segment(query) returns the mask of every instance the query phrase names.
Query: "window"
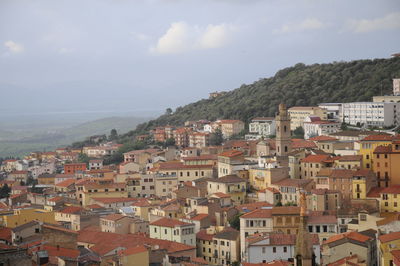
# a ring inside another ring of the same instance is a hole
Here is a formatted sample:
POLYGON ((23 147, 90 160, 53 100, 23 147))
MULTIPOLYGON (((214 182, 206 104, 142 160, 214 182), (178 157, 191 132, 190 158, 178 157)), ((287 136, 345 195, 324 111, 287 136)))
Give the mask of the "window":
POLYGON ((283 247, 283 252, 286 253, 287 251, 287 247, 283 247))
POLYGON ((276 253, 276 247, 273 247, 273 253, 276 253))
POLYGON ((157 228, 154 228, 154 232, 157 233, 157 228))
POLYGON ((264 247, 262 247, 262 253, 264 254, 266 252, 266 248, 264 247))

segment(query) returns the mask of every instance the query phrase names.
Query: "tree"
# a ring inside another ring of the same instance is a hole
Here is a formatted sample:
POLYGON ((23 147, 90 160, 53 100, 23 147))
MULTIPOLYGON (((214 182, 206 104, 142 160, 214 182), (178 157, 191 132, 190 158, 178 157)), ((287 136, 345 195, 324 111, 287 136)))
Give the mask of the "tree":
POLYGON ((244 214, 238 214, 236 215, 229 220, 229 223, 231 227, 239 231, 240 229, 240 216, 244 214))
POLYGON ((79 163, 83 163, 88 164, 90 160, 89 156, 87 154, 81 153, 78 155, 78 161, 79 163))
POLYGON ((173 112, 171 108, 167 108, 165 114, 167 115, 171 115, 173 112))
POLYGON ((214 146, 218 146, 222 144, 223 142, 223 138, 222 131, 218 128, 217 128, 214 133, 211 133, 210 138, 210 145, 214 146))
POLYGON ((342 122, 341 125, 341 127, 340 127, 342 131, 349 129, 348 128, 347 124, 344 122, 342 122))
POLYGON ((304 139, 304 132, 305 134, 303 127, 297 127, 293 132, 293 138, 299 138, 304 139))
POLYGON ((0 189, 0 198, 4 198, 9 197, 9 192, 10 194, 11 190, 7 184, 4 184, 0 189))
POLYGON ((283 206, 281 201, 279 201, 274 205, 277 207, 283 206))
POLYGON ((175 144, 175 139, 171 138, 168 138, 165 142, 163 146, 167 147, 172 146, 176 145, 175 144))
POLYGON ((116 129, 112 129, 110 132, 109 138, 107 138, 111 141, 116 140, 118 138, 118 134, 116 129))

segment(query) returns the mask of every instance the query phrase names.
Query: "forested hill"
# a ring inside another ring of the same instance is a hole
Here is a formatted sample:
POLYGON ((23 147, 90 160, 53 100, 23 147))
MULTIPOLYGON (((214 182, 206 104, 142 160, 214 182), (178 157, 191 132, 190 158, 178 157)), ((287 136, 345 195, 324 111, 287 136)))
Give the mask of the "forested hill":
POLYGON ((150 129, 160 125, 181 125, 187 120, 193 120, 204 119, 213 120, 221 118, 238 119, 248 122, 252 118, 258 116, 273 116, 277 109, 278 104, 282 102, 286 103, 288 107, 293 106, 306 106, 326 102, 371 101, 373 95, 392 94, 392 78, 400 77, 400 57, 395 58, 368 60, 359 60, 348 62, 336 62, 328 64, 320 64, 306 65, 299 63, 294 66, 280 70, 273 77, 261 79, 249 85, 244 85, 224 95, 214 99, 205 99, 177 108, 175 112, 163 115, 156 119, 140 125, 127 135, 134 135, 143 133, 150 129))

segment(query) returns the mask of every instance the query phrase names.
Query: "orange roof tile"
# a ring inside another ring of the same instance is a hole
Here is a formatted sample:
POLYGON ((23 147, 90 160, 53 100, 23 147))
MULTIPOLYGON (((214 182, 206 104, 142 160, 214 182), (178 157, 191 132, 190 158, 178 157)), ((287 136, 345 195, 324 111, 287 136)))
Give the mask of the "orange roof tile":
POLYGON ((301 162, 312 163, 321 163, 329 159, 331 157, 328 155, 316 155, 310 154, 312 155, 309 155, 305 158, 301 160, 301 162))
POLYGON ((364 141, 390 141, 394 138, 393 137, 392 135, 370 135, 361 140, 364 141))
POLYGON ((104 204, 108 204, 122 202, 134 202, 138 200, 137 198, 119 197, 104 198, 100 197, 96 197, 91 199, 94 201, 100 202, 104 204))
POLYGON ((268 209, 257 209, 247 213, 243 214, 240 218, 242 219, 242 218, 246 219, 251 218, 271 218, 272 216, 272 209, 270 208, 268 209))
POLYGON ((125 217, 126 217, 126 216, 119 214, 110 214, 108 215, 100 218, 104 220, 116 221, 121 219, 125 217))
POLYGON ((191 218, 190 220, 199 221, 203 220, 204 219, 209 217, 209 215, 207 214, 197 214, 197 215, 191 218))
POLYGON ((83 208, 81 207, 73 206, 69 206, 65 208, 59 211, 59 212, 69 214, 77 214, 82 212, 83 210, 83 208))
POLYGON ((384 243, 389 242, 396 240, 400 240, 400 232, 393 232, 391 233, 379 236, 379 238, 380 242, 384 243))
POLYGON ((343 239, 350 239, 355 241, 364 243, 365 242, 371 239, 370 237, 364 235, 357 232, 347 232, 341 234, 335 235, 327 239, 323 244, 329 244, 337 241, 343 239))
POLYGON ((148 252, 148 250, 145 246, 141 245, 142 246, 138 246, 130 248, 120 251, 120 253, 119 254, 123 256, 127 256, 140 253, 147 252, 148 252))
POLYGON ((172 228, 177 226, 181 226, 192 225, 189 223, 183 222, 178 220, 164 217, 160 219, 150 223, 150 225, 166 227, 172 227, 172 228))
POLYGON ((313 137, 308 140, 313 141, 317 141, 315 142, 322 141, 335 141, 339 139, 333 137, 321 135, 322 136, 319 136, 313 137))
POLYGON ((231 157, 242 156, 243 154, 243 152, 235 150, 228 150, 230 151, 226 151, 219 154, 219 156, 227 157, 231 157))
POLYGON ((76 180, 72 178, 68 178, 70 179, 67 179, 63 181, 56 184, 54 185, 57 187, 68 187, 75 183, 76 181, 76 180))
POLYGON ((389 194, 400 194, 400 185, 391 185, 391 186, 384 188, 380 191, 381 195, 382 193, 389 194))

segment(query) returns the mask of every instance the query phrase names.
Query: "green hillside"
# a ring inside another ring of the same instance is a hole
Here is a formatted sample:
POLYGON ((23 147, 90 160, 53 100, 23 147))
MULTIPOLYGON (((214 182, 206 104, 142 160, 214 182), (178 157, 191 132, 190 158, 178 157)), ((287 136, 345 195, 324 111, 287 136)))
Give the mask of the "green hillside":
POLYGON ((247 122, 252 118, 258 116, 273 116, 277 109, 278 104, 282 102, 286 103, 288 107, 314 105, 325 102, 371 101, 373 95, 391 94, 392 90, 392 78, 400 76, 400 57, 388 59, 360 60, 348 62, 335 62, 327 64, 321 64, 305 65, 301 63, 278 71, 273 77, 261 79, 251 84, 242 86, 229 92, 225 95, 214 99, 204 99, 178 108, 171 115, 165 115, 138 126, 136 130, 128 133, 127 136, 143 133, 156 126, 169 124, 174 125, 181 125, 187 120, 207 119, 212 120, 220 118, 240 119, 247 122))

